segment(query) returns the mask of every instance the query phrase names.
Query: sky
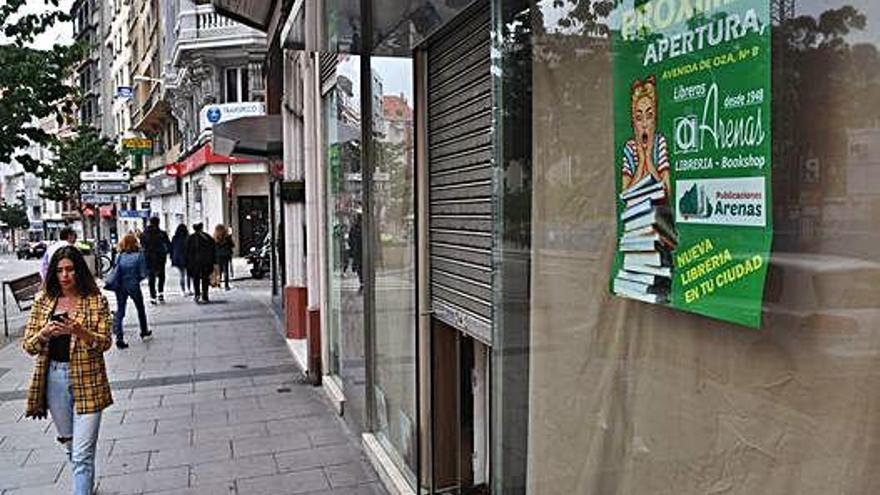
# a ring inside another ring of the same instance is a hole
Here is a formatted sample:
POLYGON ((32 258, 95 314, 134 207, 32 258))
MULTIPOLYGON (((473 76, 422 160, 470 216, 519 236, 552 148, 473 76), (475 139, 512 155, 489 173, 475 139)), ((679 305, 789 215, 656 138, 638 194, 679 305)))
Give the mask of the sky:
MULTIPOLYGON (((64 44, 71 44, 73 35, 72 23, 68 22, 64 23, 57 23, 43 34, 35 39, 34 43, 30 45, 34 48, 45 50, 50 49, 55 43, 64 44)), ((28 0, 25 6, 21 9, 20 14, 38 13, 48 9, 42 0, 28 0)), ((59 3, 59 8, 67 13, 70 10, 73 0, 61 0, 59 3)), ((6 40, 0 35, 0 43, 6 40)))

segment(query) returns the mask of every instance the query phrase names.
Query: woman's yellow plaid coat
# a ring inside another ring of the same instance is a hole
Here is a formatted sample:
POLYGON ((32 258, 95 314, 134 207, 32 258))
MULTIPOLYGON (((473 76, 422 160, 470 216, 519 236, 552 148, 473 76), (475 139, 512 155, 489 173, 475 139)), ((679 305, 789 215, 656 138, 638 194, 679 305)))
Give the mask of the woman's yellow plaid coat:
MULTIPOLYGON (((106 298, 99 293, 81 298, 77 310, 71 314, 86 330, 91 335, 88 342, 72 336, 70 352, 70 379, 76 414, 87 414, 100 411, 113 403, 103 355, 112 346, 111 332, 112 320, 106 298)), ((25 352, 36 357, 36 362, 32 374, 28 391, 26 417, 43 418, 47 416, 46 393, 46 378, 49 364, 48 345, 40 341, 37 335, 48 322, 55 309, 57 299, 41 291, 35 298, 26 326, 22 346, 25 352)))

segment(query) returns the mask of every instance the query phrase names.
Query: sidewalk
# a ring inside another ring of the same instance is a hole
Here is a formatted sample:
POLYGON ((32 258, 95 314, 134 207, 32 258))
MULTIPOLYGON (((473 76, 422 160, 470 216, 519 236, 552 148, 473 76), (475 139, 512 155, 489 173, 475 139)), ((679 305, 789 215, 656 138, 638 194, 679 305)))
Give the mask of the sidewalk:
MULTIPOLYGON (((116 403, 104 412, 98 450, 98 494, 290 494, 386 494, 362 452, 359 439, 351 435, 318 389, 302 382, 268 305, 269 296, 266 281, 238 281, 230 292, 212 290, 212 304, 199 306, 177 294, 177 277, 169 277, 165 305, 148 308, 148 319, 154 334, 152 341, 140 342, 134 309, 130 304, 126 322, 126 334, 131 347, 123 352, 114 348, 105 355, 116 403)), ((63 458, 51 421, 35 421, 23 419, 24 397, 32 362, 14 342, 0 349, 0 495, 70 493, 70 471, 63 458)))

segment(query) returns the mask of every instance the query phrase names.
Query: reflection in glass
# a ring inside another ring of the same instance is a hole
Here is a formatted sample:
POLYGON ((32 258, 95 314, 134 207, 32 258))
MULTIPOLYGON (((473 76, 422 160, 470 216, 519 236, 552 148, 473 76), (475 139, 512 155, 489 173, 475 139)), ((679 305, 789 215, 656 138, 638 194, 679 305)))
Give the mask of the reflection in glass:
POLYGON ((359 93, 360 62, 357 56, 339 55, 337 59, 335 85, 322 97, 326 172, 326 211, 328 288, 327 293, 327 328, 329 355, 328 372, 341 380, 346 400, 346 417, 357 429, 364 426, 364 389, 365 377, 363 327, 362 214, 361 151, 360 135, 361 117, 359 93))
POLYGON ((773 28, 773 254, 765 291, 763 328, 755 330, 609 296, 607 282, 615 245, 613 100, 612 51, 608 36, 607 2, 583 0, 563 3, 539 1, 533 26, 534 190, 533 195, 529 422, 529 493, 690 494, 715 492, 792 494, 879 493, 880 483, 875 470, 880 400, 876 370, 880 360, 880 296, 880 51, 880 3, 869 0, 772 0, 777 15, 773 28))
POLYGON ((373 211, 376 234, 371 236, 373 261, 375 272, 375 413, 377 434, 413 484, 416 458, 415 371, 415 256, 413 172, 413 117, 412 60, 375 57, 371 59, 373 99, 373 211))

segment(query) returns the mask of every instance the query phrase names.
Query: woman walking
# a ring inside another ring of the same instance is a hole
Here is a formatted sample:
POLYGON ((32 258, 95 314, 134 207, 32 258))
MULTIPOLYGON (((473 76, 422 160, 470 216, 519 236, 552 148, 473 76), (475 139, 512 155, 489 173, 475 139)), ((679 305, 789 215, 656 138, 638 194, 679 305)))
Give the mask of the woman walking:
POLYGON ((171 241, 172 246, 171 251, 171 256, 172 266, 176 267, 180 275, 180 288, 182 296, 188 296, 192 295, 192 280, 186 269, 186 241, 189 236, 188 230, 185 224, 180 224, 177 228, 171 241))
POLYGON ((66 246, 58 249, 50 260, 43 289, 35 298, 26 326, 22 346, 25 352, 36 357, 28 392, 26 417, 45 418, 50 413, 57 432, 57 438, 67 451, 73 477, 73 495, 91 495, 94 486, 96 449, 102 411, 113 403, 103 356, 111 346, 110 315, 107 300, 100 292, 81 254, 75 247, 66 246))
POLYGON ((215 228, 214 233, 214 238, 216 245, 216 262, 220 269, 221 275, 225 284, 225 290, 230 290, 229 280, 230 276, 230 267, 233 255, 233 250, 235 245, 229 232, 226 226, 222 224, 218 224, 215 228))
POLYGON ((118 248, 120 254, 117 258, 116 273, 117 280, 115 290, 117 301, 117 309, 113 327, 113 331, 116 337, 116 348, 123 349, 129 347, 124 338, 123 325, 128 298, 132 299, 137 310, 140 327, 140 335, 142 339, 151 336, 152 332, 148 330, 146 314, 140 284, 143 279, 147 277, 147 265, 144 255, 140 250, 137 238, 134 234, 126 234, 120 242, 118 248))

